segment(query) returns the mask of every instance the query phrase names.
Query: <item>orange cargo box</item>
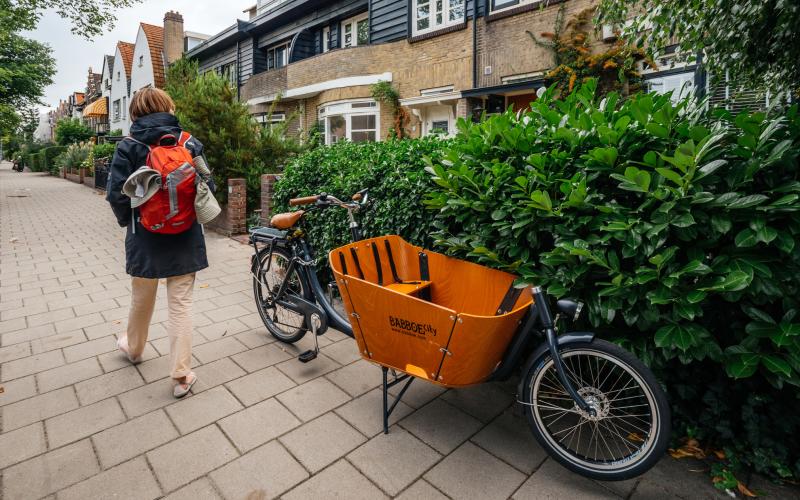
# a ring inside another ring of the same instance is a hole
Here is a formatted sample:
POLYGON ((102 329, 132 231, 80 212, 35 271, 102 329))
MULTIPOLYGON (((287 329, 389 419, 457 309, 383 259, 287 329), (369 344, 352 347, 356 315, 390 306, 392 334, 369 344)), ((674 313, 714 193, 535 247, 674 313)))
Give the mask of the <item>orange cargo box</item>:
POLYGON ((448 387, 468 386, 485 381, 499 364, 532 301, 530 288, 513 288, 514 275, 425 250, 408 243, 398 236, 382 236, 356 242, 333 250, 329 258, 362 357, 378 364, 448 387))

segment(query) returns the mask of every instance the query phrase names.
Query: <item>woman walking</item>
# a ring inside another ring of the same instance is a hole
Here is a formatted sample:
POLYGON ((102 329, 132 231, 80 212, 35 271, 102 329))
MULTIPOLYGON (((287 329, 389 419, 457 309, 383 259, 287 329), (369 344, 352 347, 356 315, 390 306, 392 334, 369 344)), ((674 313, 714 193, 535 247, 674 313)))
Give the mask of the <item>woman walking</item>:
POLYGON ((184 146, 192 158, 202 156, 203 145, 182 130, 174 114, 175 106, 171 98, 162 89, 146 88, 138 91, 131 100, 129 112, 133 121, 129 136, 119 143, 112 161, 107 189, 107 198, 120 225, 127 228, 125 247, 126 255, 126 271, 132 278, 131 287, 132 293, 127 331, 119 336, 117 345, 132 363, 139 362, 147 341, 149 327, 155 303, 159 279, 166 279, 171 376, 175 380, 174 397, 184 397, 198 379, 191 368, 192 320, 192 297, 196 272, 208 266, 205 243, 202 228, 191 214, 186 226, 175 230, 173 235, 158 231, 163 225, 143 226, 142 213, 148 201, 136 201, 160 190, 161 176, 156 174, 157 181, 141 185, 141 179, 152 181, 153 170, 139 168, 152 163, 158 145, 184 146), (127 180, 135 171, 138 177, 127 180), (170 137, 176 141, 169 145, 170 137), (131 195, 131 185, 136 193, 131 195))

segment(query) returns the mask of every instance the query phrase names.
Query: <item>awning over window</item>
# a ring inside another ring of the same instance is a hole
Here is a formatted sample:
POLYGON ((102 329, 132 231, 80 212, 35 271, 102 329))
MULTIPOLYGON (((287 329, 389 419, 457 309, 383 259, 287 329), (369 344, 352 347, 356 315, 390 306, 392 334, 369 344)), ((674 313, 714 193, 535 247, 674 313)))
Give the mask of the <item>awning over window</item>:
POLYGON ((107 101, 107 97, 102 97, 87 106, 86 107, 83 112, 83 118, 97 118, 104 117, 108 116, 107 101))

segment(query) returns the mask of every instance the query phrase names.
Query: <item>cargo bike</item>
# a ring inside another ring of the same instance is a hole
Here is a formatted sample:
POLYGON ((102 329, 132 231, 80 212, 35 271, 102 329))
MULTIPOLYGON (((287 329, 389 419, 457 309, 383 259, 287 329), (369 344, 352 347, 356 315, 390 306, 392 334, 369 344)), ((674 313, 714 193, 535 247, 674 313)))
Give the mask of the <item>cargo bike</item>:
POLYGON ((558 333, 558 320, 576 321, 583 304, 562 298, 553 304, 540 287, 514 287, 515 276, 417 247, 394 235, 364 239, 355 214, 367 206, 368 193, 363 189, 346 202, 327 194, 291 199, 290 205, 308 208, 273 216, 269 226, 251 230, 253 288, 260 316, 271 335, 284 343, 294 343, 311 331, 316 347, 299 355, 299 362, 311 362, 319 353, 317 337, 331 327, 355 339, 362 358, 381 367, 382 375, 384 433, 388 431, 388 418, 413 381, 418 378, 450 389, 506 379, 518 373, 517 403, 521 405, 534 437, 551 456, 572 471, 599 480, 624 480, 644 473, 662 457, 670 435, 670 412, 665 395, 650 370, 632 354, 587 332, 558 333), (347 209, 351 243, 331 251, 327 258, 335 280, 325 290, 317 276, 313 250, 302 224, 306 213, 335 207, 347 209), (390 406, 388 389, 400 383, 402 387, 390 406), (342 303, 332 298, 337 289, 342 303))

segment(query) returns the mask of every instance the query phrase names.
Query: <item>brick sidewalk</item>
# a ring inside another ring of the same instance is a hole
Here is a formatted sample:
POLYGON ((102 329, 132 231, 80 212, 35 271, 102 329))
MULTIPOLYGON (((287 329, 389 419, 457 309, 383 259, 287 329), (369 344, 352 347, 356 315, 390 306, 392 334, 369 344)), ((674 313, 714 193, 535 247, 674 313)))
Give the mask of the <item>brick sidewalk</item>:
POLYGON ((294 347, 272 342, 255 310, 248 271, 249 247, 207 233, 210 268, 199 273, 195 293, 194 368, 200 379, 189 398, 173 400, 168 372, 165 290, 161 289, 144 363, 132 367, 115 349, 115 335, 125 330, 129 300, 129 278, 124 271, 123 230, 118 227, 103 197, 87 187, 39 174, 17 174, 5 163, 0 170, 0 383, 5 390, 0 396, 2 497, 32 499, 54 495, 60 498, 228 498, 385 498, 653 498, 667 496, 706 498, 718 496, 704 473, 687 473, 687 465, 666 459, 642 479, 602 484, 571 474, 546 456, 533 439, 523 418, 513 409, 514 385, 487 384, 474 389, 444 391, 426 383, 416 382, 396 409, 389 435, 381 434, 380 370, 359 358, 353 341, 335 332, 322 337, 322 356, 306 366, 294 358, 311 343, 294 347))

